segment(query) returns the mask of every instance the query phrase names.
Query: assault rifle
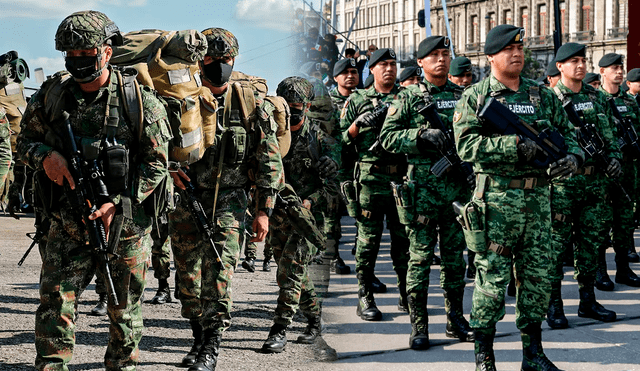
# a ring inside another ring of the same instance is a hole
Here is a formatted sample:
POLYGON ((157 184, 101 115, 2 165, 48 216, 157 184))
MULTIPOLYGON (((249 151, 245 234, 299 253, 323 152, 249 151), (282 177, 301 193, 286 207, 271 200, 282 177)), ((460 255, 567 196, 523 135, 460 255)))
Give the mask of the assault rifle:
POLYGON ((623 118, 613 98, 608 98, 608 102, 611 108, 613 115, 617 122, 616 123, 617 128, 621 136, 618 142, 621 150, 625 149, 627 151, 631 153, 634 158, 640 158, 640 145, 638 142, 638 135, 635 129, 632 121, 628 118, 623 118))
POLYGON ((49 228, 49 221, 46 219, 42 221, 42 215, 40 212, 36 212, 35 221, 34 225, 36 228, 35 232, 26 233, 26 236, 30 238, 32 242, 29 247, 25 252, 20 260, 17 265, 21 267, 28 256, 35 245, 40 243, 43 238, 47 235, 49 228))
POLYGON ((493 129, 499 133, 505 135, 516 134, 533 140, 541 150, 536 152, 536 156, 532 163, 535 167, 544 168, 566 156, 568 147, 563 136, 558 132, 549 128, 538 131, 494 98, 490 97, 478 115, 486 123, 493 129))
POLYGON ((372 144, 368 150, 373 154, 377 156, 383 151, 380 136, 380 131, 390 105, 389 103, 382 103, 375 107, 372 112, 376 125, 375 127, 378 131, 376 141, 372 144))
POLYGON ((616 187, 619 189, 628 200, 630 203, 631 199, 619 180, 610 176, 606 171, 610 161, 606 155, 604 149, 604 142, 596 130, 593 124, 588 124, 583 121, 577 113, 571 100, 568 99, 563 102, 563 107, 567 115, 570 122, 577 128, 579 128, 580 132, 578 136, 578 142, 587 156, 593 158, 598 166, 605 171, 605 173, 616 187))
POLYGON ((441 177, 449 168, 456 167, 461 171, 470 187, 475 188, 475 174, 471 164, 467 162, 463 162, 456 151, 452 128, 447 128, 440 118, 436 107, 436 103, 425 97, 425 105, 420 107, 417 112, 425 118, 435 129, 439 129, 444 133, 446 138, 444 148, 440 150, 443 157, 431 167, 430 171, 437 177, 441 177))
POLYGON ((89 243, 98 262, 98 269, 102 271, 108 291, 114 305, 119 305, 110 271, 110 261, 118 257, 108 247, 115 247, 115 242, 108 245, 105 228, 101 218, 90 220, 89 216, 98 210, 98 206, 103 204, 109 195, 103 179, 103 174, 96 160, 88 161, 77 148, 68 113, 63 110, 62 117, 65 125, 67 141, 70 149, 69 158, 69 170, 75 184, 75 190, 65 185, 65 190, 72 206, 80 212, 88 235, 89 243))
POLYGON ((274 214, 277 218, 286 219, 300 235, 307 239, 313 245, 323 248, 326 241, 324 233, 318 229, 312 213, 302 205, 300 198, 289 184, 286 184, 284 189, 276 195, 276 210, 282 211, 285 215, 278 215, 274 214))

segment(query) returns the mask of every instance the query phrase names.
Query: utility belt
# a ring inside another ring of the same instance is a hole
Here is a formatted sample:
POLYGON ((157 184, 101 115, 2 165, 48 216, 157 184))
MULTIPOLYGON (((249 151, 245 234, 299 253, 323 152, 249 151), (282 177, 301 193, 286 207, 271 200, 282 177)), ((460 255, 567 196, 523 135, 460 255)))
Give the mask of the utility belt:
POLYGON ((598 169, 595 166, 589 165, 591 166, 584 166, 578 169, 577 170, 574 174, 575 175, 596 175, 594 174, 598 173, 598 169))
POLYGON ((474 196, 479 199, 483 199, 486 188, 488 187, 499 190, 516 189, 530 190, 541 187, 549 187, 549 181, 544 177, 533 176, 529 177, 507 177, 484 174, 476 174, 476 184, 477 184, 474 196))
POLYGON ((382 174, 389 175, 395 175, 399 174, 404 175, 407 171, 407 164, 397 165, 379 165, 375 164, 370 167, 372 173, 382 174))

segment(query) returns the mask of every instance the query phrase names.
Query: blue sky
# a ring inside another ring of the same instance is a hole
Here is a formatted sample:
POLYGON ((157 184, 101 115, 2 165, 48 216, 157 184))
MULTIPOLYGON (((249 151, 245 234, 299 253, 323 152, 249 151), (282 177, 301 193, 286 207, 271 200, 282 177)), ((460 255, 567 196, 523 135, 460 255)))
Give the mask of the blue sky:
POLYGON ((43 67, 46 76, 64 68, 64 61, 60 52, 55 50, 54 38, 57 27, 67 15, 80 10, 97 10, 103 12, 116 23, 122 32, 152 28, 170 30, 196 29, 200 31, 209 27, 221 27, 232 31, 239 40, 240 54, 236 60, 235 69, 266 78, 271 92, 275 91, 279 81, 293 74, 290 65, 290 52, 294 39, 291 33, 291 18, 295 5, 301 6, 300 0, 192 0, 188 1, 148 0, 0 0, 0 21, 2 28, 0 39, 0 54, 12 50, 18 51, 19 56, 27 61, 33 77, 25 82, 25 86, 37 88, 33 73, 34 68, 43 67))

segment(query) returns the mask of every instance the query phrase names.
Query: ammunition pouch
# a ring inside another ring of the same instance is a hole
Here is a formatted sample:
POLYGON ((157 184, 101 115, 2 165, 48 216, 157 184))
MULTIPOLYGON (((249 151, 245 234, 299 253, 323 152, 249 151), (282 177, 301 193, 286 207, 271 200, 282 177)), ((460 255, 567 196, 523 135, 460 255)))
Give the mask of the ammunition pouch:
POLYGON ((154 219, 154 224, 162 216, 175 210, 176 206, 174 194, 175 193, 173 180, 170 176, 166 176, 158 185, 154 190, 142 203, 145 213, 154 219))
POLYGON ((125 146, 117 144, 115 145, 109 145, 104 147, 100 157, 100 161, 104 175, 103 179, 110 194, 119 194, 128 189, 129 183, 129 151, 125 146))
POLYGON ((416 220, 416 185, 415 181, 407 181, 407 182, 400 184, 393 182, 391 184, 398 214, 399 220, 403 225, 409 225, 416 220))
POLYGON ((223 140, 226 140, 224 159, 225 164, 230 165, 242 164, 245 160, 248 142, 247 137, 247 130, 242 126, 231 126, 225 131, 223 140))
POLYGON ((485 224, 485 205, 482 200, 472 199, 471 201, 464 205, 459 215, 462 219, 464 224, 463 231, 466 243, 469 250, 478 253, 483 253, 487 251, 489 245, 487 244, 485 224))
POLYGON ((360 216, 361 212, 360 206, 358 198, 358 192, 356 188, 357 183, 354 181, 348 180, 350 181, 343 181, 340 185, 341 192, 345 200, 347 211, 349 216, 354 218, 358 218, 360 216))

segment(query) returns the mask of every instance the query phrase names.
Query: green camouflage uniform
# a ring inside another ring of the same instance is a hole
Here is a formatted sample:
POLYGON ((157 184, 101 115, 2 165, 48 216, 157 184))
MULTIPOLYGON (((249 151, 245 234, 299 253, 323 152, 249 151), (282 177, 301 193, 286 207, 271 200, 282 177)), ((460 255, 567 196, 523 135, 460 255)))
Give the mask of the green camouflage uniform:
POLYGON ((405 228, 399 221, 390 182, 400 183, 406 172, 406 160, 404 155, 391 154, 383 150, 379 155, 371 153, 368 149, 376 142, 378 129, 372 128, 362 128, 356 138, 350 138, 348 129, 356 118, 362 114, 371 111, 374 107, 373 100, 379 100, 379 104, 391 102, 396 94, 400 92, 400 88, 396 85, 388 95, 376 92, 374 85, 369 88, 355 91, 347 100, 341 115, 340 127, 343 132, 342 141, 343 146, 354 148, 358 156, 354 178, 359 185, 358 200, 362 212, 356 219, 358 235, 356 243, 356 272, 359 278, 361 289, 373 279, 375 265, 383 232, 383 224, 386 214, 386 222, 391 238, 391 255, 394 270, 398 276, 400 285, 406 276, 409 258, 409 242, 405 228))
MULTIPOLYGON (((18 151, 20 159, 47 179, 41 186, 47 195, 50 191, 54 196, 50 201, 52 206, 47 217, 51 222, 46 245, 41 247, 42 268, 40 282, 40 304, 36 313, 36 367, 41 370, 66 370, 73 353, 75 338, 75 306, 78 299, 96 272, 96 260, 91 250, 85 246, 86 234, 79 214, 64 197, 62 188, 49 181, 44 174, 43 161, 53 149, 67 156, 66 148, 48 139, 65 130, 59 121, 44 123, 40 117, 49 117, 45 110, 43 89, 31 98, 22 122, 22 131, 18 139, 18 151)), ((112 278, 120 305, 116 308, 110 301, 108 309, 110 335, 105 360, 107 370, 134 370, 138 360, 138 347, 143 327, 140 298, 144 290, 147 260, 151 245, 150 235, 152 220, 145 212, 141 204, 168 175, 168 143, 172 136, 164 107, 150 88, 141 88, 143 109, 145 119, 143 132, 134 154, 137 162, 130 162, 134 176, 130 185, 132 219, 125 217, 120 239, 115 251, 118 256, 110 265, 112 278)), ((65 88, 65 108, 69 113, 74 134, 78 140, 96 142, 101 140, 105 121, 105 113, 110 90, 118 92, 115 73, 111 73, 109 85, 100 89, 94 99, 88 101, 71 77, 65 88)), ((115 138, 120 143, 136 142, 137 127, 132 127, 124 117, 124 110, 119 106, 119 129, 115 138)), ((120 204, 121 195, 110 196, 116 205, 120 204)))
POLYGON ((4 108, 0 107, 0 195, 4 189, 4 185, 8 175, 9 170, 11 166, 12 158, 10 139, 11 133, 9 125, 4 108))
MULTIPOLYGON (((424 79, 419 85, 411 85, 398 94, 391 105, 381 132, 384 148, 393 153, 407 154, 409 166, 407 179, 414 189, 414 204, 413 218, 407 226, 410 244, 410 256, 407 278, 407 294, 414 297, 418 308, 424 309, 424 313, 416 313, 420 317, 427 317, 426 308, 430 269, 433 258, 435 245, 439 242, 442 260, 440 274, 440 284, 449 298, 454 295, 461 304, 464 286, 465 263, 463 253, 465 246, 464 237, 461 229, 455 220, 456 216, 451 205, 454 201, 466 202, 470 197, 469 187, 463 174, 457 169, 452 169, 439 178, 432 174, 430 168, 443 157, 434 145, 426 144, 420 149, 421 142, 417 139, 421 130, 434 127, 417 111, 420 106, 424 106, 424 95, 431 96, 445 125, 450 127, 455 105, 462 92, 462 88, 448 80, 444 87, 438 87, 424 79)), ((445 300, 446 311, 450 312, 450 300, 445 300)))
MULTIPOLYGON (((552 244, 554 255, 552 261, 554 265, 550 275, 551 283, 559 282, 563 278, 561 257, 565 250, 571 246, 569 242, 573 231, 575 276, 581 288, 586 283, 592 285, 595 280, 597 265, 598 248, 602 246, 612 215, 607 199, 607 190, 609 183, 603 169, 595 167, 594 159, 587 159, 577 174, 568 179, 553 182, 551 199, 552 221, 552 244)), ((594 123, 604 142, 607 157, 622 159, 615 137, 615 129, 608 118, 612 116, 610 108, 606 102, 604 95, 588 84, 583 84, 580 93, 574 93, 559 80, 554 90, 559 97, 560 93, 572 101, 577 112, 585 122, 594 123)))
POLYGON ((521 78, 518 91, 513 92, 492 75, 465 90, 455 109, 453 124, 458 153, 463 161, 473 163, 477 178, 477 185, 473 199, 484 215, 486 247, 492 242, 510 249, 511 254, 501 255, 492 250, 478 251, 475 262, 477 269, 470 325, 475 329, 492 329, 505 314, 504 294, 514 264, 517 283, 516 298, 516 324, 519 329, 541 323, 546 315, 550 294, 549 271, 554 260, 554 254, 550 246, 551 218, 550 195, 545 178, 545 171, 518 160, 516 135, 505 136, 485 131, 476 115, 479 104, 479 96, 488 97, 492 95, 518 112, 534 112, 530 114, 519 114, 520 118, 538 130, 555 127, 565 138, 569 152, 581 158, 582 152, 575 141, 573 127, 567 120, 561 105, 550 90, 541 87, 537 100, 532 88, 538 86, 534 80, 521 78), (534 187, 526 189, 509 183, 526 178, 538 179, 534 187))
POLYGON ((162 216, 158 223, 154 223, 151 238, 152 236, 153 243, 151 253, 151 261, 154 272, 154 278, 161 280, 170 278, 170 262, 171 242, 169 234, 169 224, 167 216, 162 216))

